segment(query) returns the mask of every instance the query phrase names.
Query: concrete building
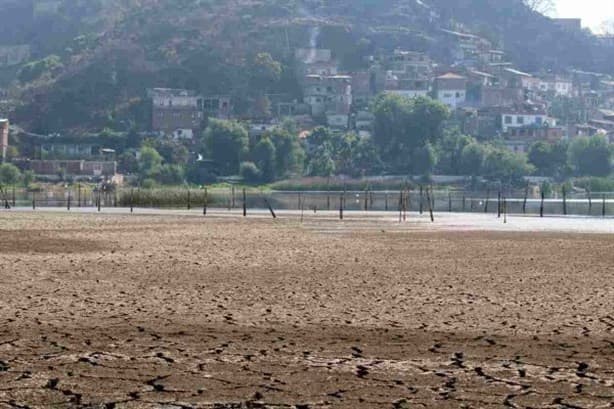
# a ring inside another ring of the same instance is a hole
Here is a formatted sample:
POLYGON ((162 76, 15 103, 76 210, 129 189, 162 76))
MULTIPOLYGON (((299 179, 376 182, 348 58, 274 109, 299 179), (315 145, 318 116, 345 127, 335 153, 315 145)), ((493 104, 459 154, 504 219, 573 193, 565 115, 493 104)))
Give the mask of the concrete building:
POLYGON ((200 129, 204 118, 203 111, 203 98, 192 91, 180 89, 156 88, 148 91, 152 101, 152 130, 166 136, 181 139, 193 139, 194 133, 200 129))
POLYGON ((51 180, 59 179, 61 174, 78 180, 99 179, 101 178, 110 179, 117 175, 117 163, 112 161, 96 161, 74 160, 33 160, 29 162, 29 168, 39 177, 51 180))
POLYGON ((402 78, 421 79, 427 79, 432 77, 433 65, 432 61, 426 54, 419 52, 411 51, 395 50, 392 56, 390 56, 388 60, 389 70, 394 74, 402 78))
POLYGON ((452 109, 456 109, 464 104, 466 100, 467 78, 457 74, 451 73, 447 73, 436 78, 434 84, 434 94, 436 99, 452 109))
POLYGON ((305 104, 310 105, 312 116, 318 116, 325 115, 329 126, 339 128, 347 128, 352 102, 352 77, 340 75, 334 76, 328 76, 310 75, 305 78, 305 82, 303 91, 305 104))

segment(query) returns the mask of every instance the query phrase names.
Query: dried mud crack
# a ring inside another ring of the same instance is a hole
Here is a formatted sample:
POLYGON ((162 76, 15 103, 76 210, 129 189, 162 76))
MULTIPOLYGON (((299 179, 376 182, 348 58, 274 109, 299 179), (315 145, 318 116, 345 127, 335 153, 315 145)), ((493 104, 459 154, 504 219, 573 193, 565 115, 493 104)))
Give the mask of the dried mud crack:
POLYGON ((383 227, 376 221, 352 222, 338 235, 321 234, 332 221, 313 221, 307 229, 292 221, 200 219, 168 216, 129 217, 119 216, 0 213, 0 257, 0 408, 269 408, 274 409, 371 408, 614 408, 614 237, 599 235, 444 231, 423 232, 383 227))

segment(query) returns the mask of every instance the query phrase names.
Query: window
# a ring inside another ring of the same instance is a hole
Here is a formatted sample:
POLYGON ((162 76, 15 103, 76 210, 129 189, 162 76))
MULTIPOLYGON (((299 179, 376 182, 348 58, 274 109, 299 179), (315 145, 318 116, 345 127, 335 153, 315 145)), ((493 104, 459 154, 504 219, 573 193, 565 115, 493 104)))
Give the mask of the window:
POLYGON ((524 119, 526 119, 522 116, 517 116, 517 124, 520 124, 521 125, 525 123, 524 119))
POLYGON ((508 115, 504 118, 505 124, 512 124, 512 117, 508 115))
POLYGON ((543 118, 541 117, 537 117, 535 118, 535 122, 537 125, 541 125, 543 122, 543 118))

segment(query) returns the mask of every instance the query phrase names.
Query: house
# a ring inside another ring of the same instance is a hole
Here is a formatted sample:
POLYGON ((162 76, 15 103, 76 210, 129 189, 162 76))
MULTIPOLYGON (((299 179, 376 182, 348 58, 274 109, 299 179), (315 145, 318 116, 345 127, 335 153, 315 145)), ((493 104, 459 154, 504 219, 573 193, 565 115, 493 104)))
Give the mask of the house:
POLYGON ((297 74, 299 79, 309 75, 333 76, 338 74, 338 63, 333 59, 331 50, 327 49, 322 49, 310 48, 304 49, 300 48, 295 50, 295 59, 297 63, 297 74))
POLYGON ((28 165, 29 169, 33 171, 37 177, 52 180, 59 180, 63 176, 72 178, 76 180, 99 180, 103 179, 108 180, 115 178, 117 175, 117 163, 113 161, 96 161, 74 160, 31 160, 28 165))
POLYGON ((463 76, 453 73, 448 73, 443 75, 442 75, 435 78, 434 87, 434 95, 437 100, 445 104, 452 109, 462 106, 466 100, 467 78, 463 76))
POLYGON ((582 29, 582 18, 553 18, 552 20, 554 24, 560 27, 561 29, 572 32, 580 32, 582 29))
POLYGON ((9 128, 10 124, 8 119, 0 119, 0 152, 1 156, 0 158, 2 163, 6 161, 7 152, 9 144, 9 128))
POLYGON ((358 111, 354 118, 354 126, 358 135, 362 138, 367 138, 371 136, 373 130, 373 126, 375 118, 372 112, 366 111, 358 111))
POLYGON ((202 98, 203 111, 207 117, 211 117, 219 119, 230 119, 232 112, 231 97, 227 95, 218 95, 216 96, 207 96, 202 98))
POLYGON ((563 77, 553 75, 550 75, 539 78, 538 89, 531 89, 534 91, 539 91, 543 93, 548 93, 553 94, 557 96, 569 97, 573 96, 573 84, 571 80, 563 77))
POLYGON ((352 104, 352 77, 341 75, 329 76, 309 75, 305 77, 303 90, 304 102, 311 107, 311 116, 326 116, 328 125, 335 128, 347 128, 352 104))
POLYGON ((513 128, 535 127, 552 126, 556 126, 556 121, 554 118, 550 118, 545 111, 539 110, 532 110, 512 108, 504 110, 501 116, 501 129, 504 134, 509 132, 513 128))
POLYGON ((171 137, 178 139, 193 139, 194 133, 200 130, 204 118, 203 111, 203 98, 192 91, 181 89, 156 88, 148 91, 150 97, 152 101, 152 130, 164 136, 171 137))
POLYGON ((402 78, 421 79, 427 79, 432 78, 433 64, 430 58, 426 54, 419 52, 398 50, 398 48, 388 60, 389 70, 394 74, 402 78))
POLYGON ((455 65, 459 65, 467 67, 474 67, 487 61, 491 58, 496 59, 499 57, 491 57, 491 51, 493 51, 493 44, 488 40, 482 37, 472 34, 449 30, 441 29, 448 42, 452 44, 451 55, 455 65))
POLYGON ((354 106, 354 109, 358 108, 360 109, 368 107, 372 99, 376 95, 375 84, 375 73, 370 72, 357 72, 351 74, 352 102, 354 106))

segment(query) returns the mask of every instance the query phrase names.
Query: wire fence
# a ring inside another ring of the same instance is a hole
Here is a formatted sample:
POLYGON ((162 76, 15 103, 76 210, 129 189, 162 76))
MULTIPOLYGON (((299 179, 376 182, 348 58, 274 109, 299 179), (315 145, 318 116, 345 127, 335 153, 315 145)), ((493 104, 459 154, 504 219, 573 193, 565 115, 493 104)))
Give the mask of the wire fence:
POLYGON ((233 187, 229 188, 200 189, 164 188, 153 189, 131 188, 108 189, 103 186, 77 185, 73 186, 54 186, 36 190, 14 187, 3 187, 0 191, 0 208, 51 207, 64 207, 68 209, 86 207, 108 208, 113 207, 128 208, 177 209, 216 208, 239 209, 303 210, 316 211, 320 210, 375 211, 434 212, 455 212, 527 214, 541 215, 614 216, 614 192, 563 193, 553 197, 531 194, 527 191, 476 192, 466 191, 434 190, 427 186, 414 189, 402 189, 395 191, 266 191, 250 188, 233 187))

